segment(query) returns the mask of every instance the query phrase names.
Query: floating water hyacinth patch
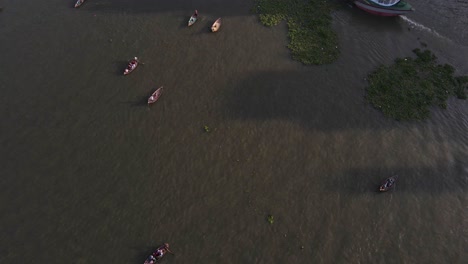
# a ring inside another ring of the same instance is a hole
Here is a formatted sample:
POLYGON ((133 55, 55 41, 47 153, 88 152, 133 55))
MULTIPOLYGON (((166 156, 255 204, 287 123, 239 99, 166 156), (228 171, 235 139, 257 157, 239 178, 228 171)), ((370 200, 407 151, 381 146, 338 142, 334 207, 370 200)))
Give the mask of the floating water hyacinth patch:
POLYGON ((442 65, 438 64, 436 56, 428 50, 423 51, 415 49, 416 58, 403 58, 396 59, 394 64, 389 66, 384 65, 379 67, 368 76, 369 85, 366 89, 367 94, 366 99, 376 108, 383 112, 385 116, 398 120, 420 120, 429 117, 431 106, 438 106, 445 109, 447 105, 447 99, 451 96, 456 96, 460 99, 466 99, 466 90, 468 82, 468 76, 454 76, 455 69, 451 66, 447 64, 442 65))
POLYGON ((274 222, 274 216, 270 215, 268 215, 267 218, 267 220, 269 224, 273 224, 274 222))
POLYGON ((313 0, 304 1, 304 0, 295 1, 279 0, 256 0, 255 10, 259 16, 261 23, 266 26, 274 26, 283 21, 287 21, 288 29, 289 43, 288 47, 291 51, 292 58, 306 64, 313 64, 318 65, 331 63, 337 59, 340 52, 338 48, 338 39, 336 34, 332 29, 332 21, 331 12, 339 7, 333 1, 313 0))

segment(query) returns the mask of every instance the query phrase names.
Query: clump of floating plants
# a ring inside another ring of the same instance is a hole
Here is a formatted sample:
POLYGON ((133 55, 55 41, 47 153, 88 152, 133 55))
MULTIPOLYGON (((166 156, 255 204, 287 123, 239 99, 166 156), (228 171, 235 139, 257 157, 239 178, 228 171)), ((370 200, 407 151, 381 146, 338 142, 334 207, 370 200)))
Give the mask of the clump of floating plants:
POLYGON ((268 215, 267 217, 267 221, 269 224, 273 224, 274 222, 274 216, 272 215, 268 215))
POLYGON ((305 64, 315 64, 317 65, 330 63, 336 60, 339 56, 338 41, 336 34, 331 27, 332 18, 330 12, 338 7, 329 1, 321 0, 256 0, 256 11, 259 15, 261 23, 267 26, 274 26, 285 20, 288 26, 290 43, 288 46, 292 53, 293 58, 305 64))
POLYGON ((438 106, 445 109, 447 105, 446 102, 449 96, 456 96, 460 99, 467 99, 466 90, 468 82, 468 76, 454 76, 454 68, 447 64, 442 65, 438 64, 436 56, 428 50, 423 51, 415 49, 416 58, 398 58, 392 66, 380 66, 368 76, 369 85, 366 89, 367 94, 366 98, 373 106, 382 111, 385 116, 399 120, 421 120, 429 117, 431 106, 438 106))

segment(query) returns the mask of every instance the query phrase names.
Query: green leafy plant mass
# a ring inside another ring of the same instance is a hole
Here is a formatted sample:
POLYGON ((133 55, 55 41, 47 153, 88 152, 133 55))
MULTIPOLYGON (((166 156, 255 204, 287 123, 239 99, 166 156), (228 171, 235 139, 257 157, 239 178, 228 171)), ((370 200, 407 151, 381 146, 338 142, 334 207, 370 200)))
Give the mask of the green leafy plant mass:
POLYGON ((288 47, 292 52, 292 57, 297 60, 305 64, 315 64, 317 65, 330 63, 336 60, 339 56, 338 41, 336 34, 331 28, 331 24, 332 20, 330 14, 337 7, 329 1, 323 0, 256 0, 256 11, 259 15, 261 23, 267 26, 274 26, 285 20, 288 26, 290 43, 288 47))
POLYGON ((381 66, 375 71, 368 76, 369 85, 366 89, 367 93, 366 98, 372 105, 383 112, 385 116, 399 120, 419 120, 429 117, 429 109, 433 104, 445 109, 447 100, 449 96, 454 95, 461 99, 467 99, 465 91, 468 81, 468 76, 454 77, 454 68, 448 64, 438 65, 436 57, 428 50, 423 51, 415 49, 416 58, 414 59, 409 57, 396 59, 395 64, 388 66, 381 66))

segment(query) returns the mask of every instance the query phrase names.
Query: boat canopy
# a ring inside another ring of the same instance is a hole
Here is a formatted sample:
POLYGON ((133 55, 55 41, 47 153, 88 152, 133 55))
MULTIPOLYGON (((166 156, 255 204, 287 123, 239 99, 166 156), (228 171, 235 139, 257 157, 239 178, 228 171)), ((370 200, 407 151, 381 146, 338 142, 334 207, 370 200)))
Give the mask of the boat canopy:
POLYGON ((399 0, 369 0, 376 4, 382 6, 391 6, 395 5, 399 2, 401 1, 399 0))

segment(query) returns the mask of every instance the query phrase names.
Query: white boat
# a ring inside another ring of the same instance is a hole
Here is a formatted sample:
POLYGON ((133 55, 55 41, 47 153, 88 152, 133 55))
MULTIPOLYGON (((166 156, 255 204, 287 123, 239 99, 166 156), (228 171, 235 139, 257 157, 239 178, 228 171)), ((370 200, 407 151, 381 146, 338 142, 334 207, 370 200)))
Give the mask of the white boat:
POLYGON ((212 33, 213 32, 217 32, 219 29, 221 25, 221 18, 218 18, 213 24, 211 28, 212 33))
POLYGON ((188 26, 190 27, 191 26, 197 21, 198 17, 198 12, 199 11, 195 10, 194 14, 191 16, 188 22, 188 26))
POLYGON ((77 2, 76 2, 74 7, 77 8, 81 6, 84 2, 86 0, 77 0, 77 2))

